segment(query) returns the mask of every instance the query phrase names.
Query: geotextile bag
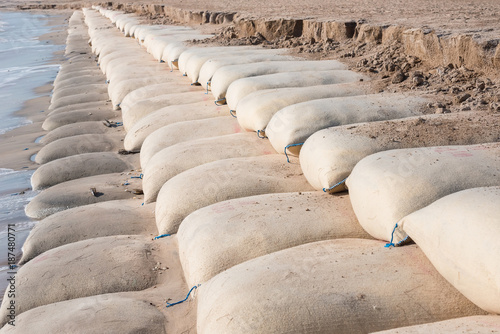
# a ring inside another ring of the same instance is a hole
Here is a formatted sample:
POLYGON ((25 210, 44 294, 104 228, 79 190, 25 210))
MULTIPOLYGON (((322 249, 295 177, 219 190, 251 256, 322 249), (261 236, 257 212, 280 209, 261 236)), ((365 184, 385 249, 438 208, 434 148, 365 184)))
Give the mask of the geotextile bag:
POLYGON ((386 249, 381 241, 358 239, 339 239, 311 243, 276 252, 242 263, 219 274, 198 288, 197 333, 202 334, 209 333, 230 334, 247 333, 368 333, 374 331, 449 319, 462 316, 479 315, 485 314, 445 281, 433 267, 422 252, 414 245, 402 248, 386 249))
POLYGON ((392 150, 373 154, 361 160, 355 167, 346 181, 354 211, 364 229, 376 239, 385 240, 397 245, 405 241, 408 237, 406 231, 397 223, 405 216, 420 209, 445 196, 455 192, 471 188, 491 186, 500 186, 500 143, 476 145, 431 147, 421 148, 392 150))

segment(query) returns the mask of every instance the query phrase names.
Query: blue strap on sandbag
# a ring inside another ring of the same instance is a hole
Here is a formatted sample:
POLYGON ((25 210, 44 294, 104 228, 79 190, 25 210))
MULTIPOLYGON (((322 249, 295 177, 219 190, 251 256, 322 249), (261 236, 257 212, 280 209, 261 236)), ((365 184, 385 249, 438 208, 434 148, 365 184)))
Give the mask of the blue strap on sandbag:
POLYGON ((159 62, 161 63, 165 63, 165 60, 164 62, 161 58, 159 62))
POLYGON ((225 98, 220 98, 222 99, 219 99, 215 101, 214 102, 216 106, 221 106, 224 104, 217 104, 220 102, 225 100, 225 98))
POLYGON ((170 72, 173 72, 173 62, 170 62, 170 66, 171 70, 170 72))
POLYGON ((118 126, 123 126, 123 122, 115 122, 115 125, 118 126))
POLYGON ((212 81, 207 81, 206 92, 205 94, 208 95, 208 89, 209 83, 212 81))
POLYGON ((348 179, 346 178, 342 180, 329 188, 323 188, 323 191, 326 192, 330 191, 338 186, 339 186, 344 183, 348 179))
POLYGON ((290 147, 299 146, 303 145, 305 143, 299 143, 295 144, 290 144, 286 146, 285 145, 284 152, 287 159, 287 162, 290 163, 289 157, 287 153, 287 149, 290 147))
POLYGON ((166 237, 170 236, 172 234, 164 234, 156 236, 152 239, 155 240, 166 237))
POLYGON ((268 138, 264 135, 265 136, 262 136, 260 134, 261 132, 264 133, 266 132, 263 130, 257 130, 257 136, 262 139, 268 138))
POLYGON ((393 243, 394 233, 396 230, 398 226, 397 222, 391 234, 391 238, 390 242, 385 245, 384 247, 388 248, 392 246, 393 247, 401 246, 404 242, 408 240, 409 236, 407 235, 404 239, 399 242, 395 244, 393 243))
POLYGON ((230 115, 235 118, 237 118, 236 114, 234 113, 237 111, 233 110, 229 110, 230 115))
POLYGON ((138 176, 133 176, 130 178, 134 178, 143 179, 143 174, 142 173, 138 176))
POLYGON ((168 303, 167 301, 166 306, 167 308, 172 306, 180 304, 184 302, 188 299, 190 295, 193 290, 198 288, 201 284, 200 284, 193 286, 189 291, 185 299, 182 300, 174 303, 168 303))

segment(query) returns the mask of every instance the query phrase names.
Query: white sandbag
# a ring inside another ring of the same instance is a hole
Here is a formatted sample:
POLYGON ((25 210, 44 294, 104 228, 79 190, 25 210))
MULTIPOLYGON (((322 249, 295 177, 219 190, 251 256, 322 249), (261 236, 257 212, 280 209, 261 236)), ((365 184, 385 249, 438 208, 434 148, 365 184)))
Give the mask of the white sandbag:
POLYGON ((394 150, 376 153, 361 160, 354 168, 346 182, 354 209, 360 223, 367 232, 377 239, 389 241, 394 244, 399 244, 407 239, 407 232, 396 224, 404 217, 428 205, 442 197, 458 191, 477 187, 500 186, 500 143, 478 145, 436 147, 394 150))
POLYGON ((142 189, 142 181, 138 178, 132 178, 132 176, 138 176, 139 174, 126 175, 130 173, 114 173, 87 177, 65 182, 49 188, 43 191, 30 201, 25 208, 25 212, 28 217, 35 219, 42 219, 51 215, 57 212, 80 206, 102 202, 125 199, 130 199, 134 197, 141 199, 143 195, 135 195, 133 189, 142 189))
POLYGON ((267 61, 276 60, 291 60, 291 57, 279 57, 278 54, 283 51, 275 49, 262 49, 238 50, 240 49, 233 50, 231 49, 224 52, 218 52, 212 55, 211 53, 203 52, 193 54, 186 63, 185 68, 186 74, 193 84, 198 84, 200 71, 203 65, 208 61, 220 59, 222 60, 229 59, 229 63, 225 65, 240 64, 243 62, 235 62, 230 59, 243 59, 247 60, 246 63, 267 61))
POLYGON ((51 102, 55 101, 63 97, 67 97, 84 93, 85 94, 93 93, 96 94, 103 94, 107 93, 107 86, 105 83, 95 84, 73 87, 56 89, 51 97, 51 102))
POLYGON ((373 333, 376 334, 399 334, 403 333, 412 334, 419 334, 438 333, 445 334, 468 333, 500 333, 500 316, 489 315, 485 316, 472 316, 453 319, 437 322, 399 328, 373 333))
POLYGON ((137 299, 128 298, 114 294, 108 294, 75 299, 42 306, 23 313, 16 317, 15 326, 5 325, 0 332, 1 333, 70 333, 74 334, 93 333, 124 334, 145 333, 152 333, 165 334, 165 317, 156 307, 145 301, 137 299))
POLYGON ((115 119, 120 117, 119 112, 110 109, 106 110, 103 108, 102 110, 98 110, 100 109, 90 111, 88 110, 79 110, 63 112, 57 114, 51 115, 45 119, 42 125, 42 128, 47 131, 51 131, 61 126, 80 122, 99 121, 110 120, 115 119))
POLYGON ((500 131, 494 119, 489 115, 479 114, 475 112, 469 113, 458 113, 439 115, 426 115, 396 120, 365 123, 328 128, 315 133, 306 140, 300 151, 300 158, 301 166, 305 176, 313 187, 318 190, 325 189, 336 191, 343 189, 342 182, 350 173, 356 164, 365 157, 373 153, 394 149, 417 147, 475 144, 498 141, 500 137, 500 131))
POLYGON ((185 218, 181 224, 177 234, 180 258, 188 286, 203 283, 225 270, 243 262, 281 250, 316 241, 343 238, 370 238, 357 221, 349 201, 348 195, 337 196, 327 195, 317 192, 268 194, 225 201, 197 210, 185 218))
POLYGON ((101 111, 103 110, 107 111, 111 109, 111 105, 109 102, 105 101, 97 101, 95 102, 89 102, 73 105, 66 106, 57 108, 49 111, 47 115, 50 116, 60 113, 66 112, 70 112, 82 110, 91 112, 95 110, 101 111))
POLYGON ((177 42, 182 41, 186 41, 201 40, 213 37, 213 35, 208 34, 204 34, 196 33, 193 29, 193 32, 189 31, 185 33, 172 35, 168 37, 164 37, 158 38, 147 46, 147 50, 157 61, 162 61, 162 57, 164 49, 168 44, 177 42))
POLYGON ((444 280, 416 246, 387 250, 380 241, 357 239, 338 239, 307 244, 277 252, 248 261, 221 273, 197 289, 198 311, 197 330, 198 334, 213 333, 276 333, 368 333, 374 331, 449 319, 454 317, 484 314, 444 280))
POLYGON ((122 114, 124 129, 127 131, 141 119, 151 113, 165 107, 176 105, 189 104, 198 102, 209 101, 209 97, 201 92, 185 92, 183 93, 178 93, 166 94, 153 97, 137 101, 128 108, 122 110, 122 114))
POLYGON ((239 46, 233 47, 223 46, 221 47, 192 47, 186 50, 179 55, 178 60, 178 68, 182 75, 187 75, 187 66, 190 59, 194 56, 200 56, 204 57, 208 55, 215 56, 219 56, 225 55, 231 52, 235 53, 242 52, 249 52, 253 48, 245 46, 239 46))
POLYGON ((121 140, 122 136, 119 132, 113 135, 107 134, 85 134, 62 138, 54 141, 41 148, 41 150, 36 154, 35 161, 39 164, 45 164, 54 160, 76 155, 95 152, 103 152, 118 151, 119 148, 122 148, 122 144, 121 140))
POLYGON ((181 54, 185 51, 188 50, 188 46, 185 43, 181 42, 174 42, 176 43, 171 43, 164 48, 161 59, 162 60, 167 63, 167 64, 171 70, 178 69, 178 59, 181 54))
POLYGON ((54 141, 59 139, 78 135, 87 134, 105 134, 116 133, 124 130, 120 127, 109 127, 105 126, 103 122, 99 121, 93 121, 89 122, 82 122, 73 124, 69 124, 58 128, 51 131, 45 135, 40 139, 39 144, 46 145, 54 141))
MULTIPOLYGON (((351 83, 343 84, 329 84, 317 86, 269 89, 253 92, 243 98, 237 103, 236 112, 240 125, 247 130, 263 132, 271 119, 275 113, 284 108, 291 105, 307 101, 325 98, 348 96, 364 95, 369 93, 370 88, 367 84, 351 83)), ((318 72, 309 72, 314 76, 319 73, 319 80, 323 83, 323 78, 327 79, 336 76, 335 72, 341 71, 320 71, 318 72)), ((292 73, 265 75, 253 78, 257 78, 294 75, 296 75, 292 73)), ((251 78, 245 78, 235 81, 235 84, 242 80, 253 79, 251 78)))
POLYGON ((225 56, 210 59, 205 62, 200 69, 198 81, 201 86, 207 90, 210 90, 212 76, 220 67, 231 65, 246 64, 250 63, 268 61, 273 61, 294 60, 295 58, 277 53, 278 50, 272 49, 275 53, 263 53, 264 50, 255 49, 250 51, 248 56, 243 57, 225 56))
MULTIPOLYGON (((239 79, 233 82, 229 87, 226 94, 226 101, 230 109, 237 111, 239 102, 251 93, 266 90, 268 96, 271 89, 275 90, 276 95, 281 94, 281 98, 286 97, 283 92, 276 89, 288 87, 301 87, 302 90, 290 91, 299 94, 290 96, 298 102, 308 101, 304 97, 309 96, 308 100, 333 97, 339 96, 331 92, 336 90, 332 84, 351 83, 363 81, 368 81, 368 78, 356 72, 344 70, 334 70, 330 71, 309 71, 301 72, 299 79, 297 72, 290 72, 278 73, 239 79), (328 88, 320 85, 330 86, 328 88)), ((365 86, 361 86, 358 90, 362 90, 365 94, 368 90, 365 86)))
POLYGON ((61 97, 56 99, 52 102, 48 108, 50 110, 57 109, 55 108, 66 106, 73 105, 90 102, 105 101, 109 99, 108 94, 106 93, 82 93, 84 94, 79 94, 68 96, 61 97))
POLYGON ((82 206, 57 213, 46 218, 37 223, 30 233, 23 245, 23 253, 20 263, 24 264, 39 255, 51 249, 67 244, 94 238, 116 235, 136 235, 141 234, 151 236, 152 234, 156 235, 156 226, 154 220, 154 205, 143 205, 139 199, 130 199, 105 202, 82 206), (88 217, 96 217, 91 219, 88 217))
POLYGON ((121 110, 125 110, 138 101, 154 97, 161 95, 168 94, 188 92, 202 92, 199 87, 190 85, 181 85, 177 82, 169 82, 163 83, 155 84, 144 86, 131 92, 124 97, 120 105, 121 110))
POLYGON ((31 183, 33 190, 40 190, 64 182, 80 178, 103 174, 107 174, 121 172, 126 172, 133 169, 139 157, 134 155, 121 155, 117 153, 107 152, 98 152, 94 153, 87 153, 74 155, 51 161, 39 167, 34 173, 31 178, 31 183))
POLYGON ((83 85, 105 83, 106 79, 103 77, 101 73, 97 74, 91 74, 78 76, 71 78, 65 79, 57 82, 57 84, 54 84, 54 90, 57 89, 64 88, 79 87, 83 85))
POLYGON ((124 141, 124 149, 135 152, 140 150, 145 139, 155 131, 161 128, 174 123, 218 117, 227 116, 228 112, 226 108, 222 106, 215 106, 212 101, 203 101, 201 102, 169 106, 159 109, 138 120, 129 130, 126 135, 124 141))
POLYGON ((97 76, 101 76, 102 80, 101 83, 104 83, 105 79, 99 69, 95 68, 90 69, 86 68, 77 72, 67 73, 59 72, 56 78, 53 83, 54 90, 59 88, 64 89, 68 86, 74 85, 75 84, 79 84, 81 79, 91 78, 97 76), (60 82, 63 85, 59 86, 60 82))
POLYGON ((304 143, 307 138, 319 130, 334 126, 366 122, 403 118, 422 115, 429 101, 425 98, 408 96, 401 94, 375 94, 358 96, 321 99, 295 104, 279 110, 270 120, 265 130, 266 135, 277 152, 284 152, 287 146, 295 144, 304 143))
POLYGON ((101 69, 104 74, 108 75, 117 72, 124 71, 128 68, 138 68, 150 66, 159 65, 158 63, 151 59, 151 58, 148 54, 144 54, 141 52, 136 52, 132 55, 131 55, 110 60, 108 64, 104 66, 100 64, 101 69))
POLYGON ((398 224, 419 246, 439 272, 449 282, 470 300, 478 306, 489 313, 500 314, 500 264, 497 256, 500 252, 500 187, 489 187, 485 188, 475 188, 457 192, 439 199, 430 205, 403 218, 398 224))
POLYGON ((153 156, 143 170, 144 174, 143 187, 146 203, 154 202, 163 184, 173 177, 187 170, 203 164, 215 161, 232 158, 251 157, 276 153, 267 140, 263 140, 250 133, 237 133, 228 135, 206 138, 179 143, 168 147, 160 151, 153 156))
POLYGON ((136 78, 127 80, 122 80, 112 86, 110 85, 108 89, 109 95, 112 101, 112 105, 115 110, 119 108, 121 102, 126 95, 135 90, 143 87, 149 85, 161 83, 167 83, 178 82, 178 78, 172 76, 166 75, 159 75, 157 76, 152 76, 140 78, 136 78))
POLYGON ((325 61, 281 61, 261 62, 239 65, 230 65, 219 68, 213 75, 211 82, 211 90, 216 101, 222 103, 225 99, 226 91, 231 83, 238 79, 268 74, 283 72, 317 71, 334 70, 343 70, 347 69, 347 66, 335 60, 327 60, 325 61))
POLYGON ((301 191, 308 191, 312 189, 303 176, 297 163, 287 163, 277 154, 255 157, 235 158, 216 161, 192 168, 173 177, 163 185, 157 197, 156 214, 156 223, 160 234, 177 232, 178 227, 184 218, 194 211, 209 205, 226 200, 262 194, 301 191))
POLYGON ((165 148, 179 143, 202 138, 206 138, 243 132, 235 118, 231 116, 223 116, 219 117, 179 122, 162 127, 156 130, 146 137, 141 148, 140 157, 141 167, 145 168, 149 161, 156 153, 165 148))
POLYGON ((15 287, 16 291, 14 298, 9 298, 7 289, 0 310, 0 317, 2 326, 6 322, 7 308, 12 299, 15 303, 17 315, 37 307, 57 302, 95 295, 125 291, 139 291, 153 286, 157 280, 158 272, 151 270, 160 259, 159 247, 153 247, 150 237, 140 236, 111 236, 86 240, 62 246, 48 251, 35 258, 20 268, 16 275, 15 287))
POLYGON ((157 64, 153 65, 150 64, 146 66, 128 66, 124 69, 119 69, 108 74, 107 76, 109 84, 113 83, 112 86, 124 80, 135 79, 141 79, 153 76, 163 75, 167 76, 171 74, 165 71, 165 66, 161 64, 157 64))

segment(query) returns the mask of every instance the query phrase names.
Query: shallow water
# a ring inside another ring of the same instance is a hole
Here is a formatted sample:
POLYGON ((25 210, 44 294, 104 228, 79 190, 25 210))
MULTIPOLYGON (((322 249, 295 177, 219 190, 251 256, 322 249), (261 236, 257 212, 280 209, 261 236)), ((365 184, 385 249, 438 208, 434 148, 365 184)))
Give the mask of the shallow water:
MULTIPOLYGON (((55 52, 63 49, 64 45, 53 45, 46 41, 42 41, 38 38, 56 28, 62 29, 62 27, 51 26, 49 19, 51 15, 43 15, 24 12, 0 12, 0 100, 2 104, 0 108, 0 134, 30 122, 26 119, 14 116, 13 113, 21 109, 26 101, 41 96, 35 92, 36 88, 52 82, 56 76, 60 65, 52 63, 55 52)), ((3 168, 0 160, 0 291, 6 289, 9 268, 8 263, 9 253, 13 253, 17 263, 20 259, 22 246, 35 222, 25 215, 24 208, 27 204, 36 194, 31 188, 30 179, 34 171, 17 171, 3 168), (15 249, 9 249, 9 235, 11 240, 15 239, 15 249)), ((0 298, 4 297, 1 291, 0 298)))
POLYGON ((2 121, 0 125, 0 134, 29 122, 28 120, 18 117, 14 117, 12 113, 21 109, 24 102, 38 96, 34 91, 34 89, 53 81, 59 69, 59 65, 50 63, 55 52, 64 48, 60 45, 53 45, 46 41, 40 41, 38 37, 50 32, 54 27, 48 25, 49 15, 32 14, 23 12, 0 12, 0 98, 2 105, 0 109, 0 117, 2 121))

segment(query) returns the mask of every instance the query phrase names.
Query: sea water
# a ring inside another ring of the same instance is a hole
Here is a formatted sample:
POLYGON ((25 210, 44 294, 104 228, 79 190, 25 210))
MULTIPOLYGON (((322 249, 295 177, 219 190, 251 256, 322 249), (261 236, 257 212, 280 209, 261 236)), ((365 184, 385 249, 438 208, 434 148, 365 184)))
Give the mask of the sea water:
MULTIPOLYGON (((0 134, 29 123, 27 119, 14 116, 13 113, 21 109, 26 101, 41 96, 35 93, 36 88, 54 81, 60 65, 54 63, 54 52, 63 49, 64 45, 54 45, 38 38, 56 28, 63 29, 63 27, 50 26, 50 15, 25 12, 0 12, 0 134)), ((9 256, 13 254, 17 262, 20 258, 22 245, 35 223, 24 214, 24 207, 37 194, 31 190, 30 179, 34 171, 17 171, 5 169, 0 159, 0 299, 4 298, 2 293, 7 286, 7 280, 9 269, 9 256), (14 240, 9 245, 9 240, 14 240), (15 244, 14 248, 8 247, 15 244)))

